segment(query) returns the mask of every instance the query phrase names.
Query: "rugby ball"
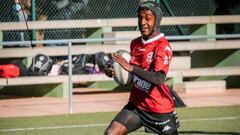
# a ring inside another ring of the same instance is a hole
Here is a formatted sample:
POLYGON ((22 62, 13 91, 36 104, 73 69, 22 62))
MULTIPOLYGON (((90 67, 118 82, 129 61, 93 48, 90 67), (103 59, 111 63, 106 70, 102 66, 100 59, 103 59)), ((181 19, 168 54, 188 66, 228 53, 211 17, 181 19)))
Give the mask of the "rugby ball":
MULTIPOLYGON (((120 64, 116 62, 113 63, 114 76, 114 80, 120 85, 127 85, 131 83, 132 81, 132 74, 124 69, 125 68, 122 68, 120 64)), ((126 60, 129 62, 131 58, 131 57, 130 53, 125 50, 119 50, 116 52, 115 53, 121 56, 126 60)))

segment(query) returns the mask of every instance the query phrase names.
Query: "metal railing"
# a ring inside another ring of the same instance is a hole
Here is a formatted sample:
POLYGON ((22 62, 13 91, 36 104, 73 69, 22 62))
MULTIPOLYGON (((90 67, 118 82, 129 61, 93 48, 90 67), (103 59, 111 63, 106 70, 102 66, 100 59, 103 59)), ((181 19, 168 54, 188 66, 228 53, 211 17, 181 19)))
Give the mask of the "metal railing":
MULTIPOLYGON (((29 41, 9 41, 0 43, 1 44, 4 46, 13 46, 17 45, 22 46, 28 46, 32 44, 63 44, 68 45, 66 44, 70 42, 73 43, 92 43, 96 42, 113 41, 129 41, 133 39, 132 37, 127 37, 129 38, 89 38, 75 39, 71 39, 53 40, 47 40, 29 41)), ((198 35, 176 36, 166 36, 166 38, 170 41, 178 41, 185 40, 202 39, 223 39, 221 38, 228 39, 236 39, 240 38, 240 34, 222 34, 220 35, 198 35)))

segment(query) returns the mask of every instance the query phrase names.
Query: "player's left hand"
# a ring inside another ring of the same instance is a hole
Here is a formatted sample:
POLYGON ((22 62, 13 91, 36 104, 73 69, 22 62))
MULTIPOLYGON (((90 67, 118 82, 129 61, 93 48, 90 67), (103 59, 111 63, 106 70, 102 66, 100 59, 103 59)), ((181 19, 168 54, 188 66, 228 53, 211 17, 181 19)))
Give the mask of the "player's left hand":
POLYGON ((106 75, 111 78, 115 77, 114 76, 114 71, 112 65, 113 64, 108 64, 108 67, 104 69, 104 71, 105 75, 106 75))
POLYGON ((133 66, 127 62, 124 58, 119 55, 115 53, 113 53, 112 56, 113 60, 121 65, 126 71, 131 72, 133 71, 133 66))

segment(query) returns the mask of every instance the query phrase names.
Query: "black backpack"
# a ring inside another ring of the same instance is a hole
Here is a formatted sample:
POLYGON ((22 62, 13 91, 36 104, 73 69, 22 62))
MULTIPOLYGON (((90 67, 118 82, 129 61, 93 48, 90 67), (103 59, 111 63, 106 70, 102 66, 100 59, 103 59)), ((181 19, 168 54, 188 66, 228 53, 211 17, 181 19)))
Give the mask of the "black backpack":
POLYGON ((19 68, 20 72, 20 75, 18 76, 28 76, 29 75, 29 71, 27 67, 26 68, 26 64, 25 66, 22 61, 17 59, 18 60, 13 60, 11 63, 15 65, 19 68))
POLYGON ((37 54, 33 57, 31 66, 29 68, 29 74, 35 76, 39 76, 46 75, 44 76, 48 75, 49 71, 50 72, 53 62, 52 64, 52 61, 49 56, 48 56, 44 54, 37 54))
MULTIPOLYGON (((97 69, 97 66, 102 73, 106 67, 107 68, 112 62, 112 61, 111 56, 103 52, 97 52, 99 53, 91 54, 84 54, 76 55, 72 57, 72 73, 75 74, 90 74, 99 73, 99 71, 95 69, 97 69)), ((69 71, 68 70, 69 65, 68 62, 65 62, 62 66, 62 74, 68 74, 69 71)))
POLYGON ((108 68, 110 64, 111 66, 113 62, 112 59, 110 55, 103 52, 99 52, 95 54, 94 55, 94 61, 95 59, 94 64, 98 65, 98 66, 100 70, 100 71, 104 72, 105 68, 108 68))
MULTIPOLYGON (((76 55, 72 57, 72 74, 86 74, 89 72, 87 71, 86 71, 84 67, 86 66, 86 63, 91 62, 92 56, 87 54, 79 54, 81 55, 76 55)), ((68 74, 69 72, 69 64, 70 63, 67 62, 63 63, 62 68, 62 74, 68 74)))

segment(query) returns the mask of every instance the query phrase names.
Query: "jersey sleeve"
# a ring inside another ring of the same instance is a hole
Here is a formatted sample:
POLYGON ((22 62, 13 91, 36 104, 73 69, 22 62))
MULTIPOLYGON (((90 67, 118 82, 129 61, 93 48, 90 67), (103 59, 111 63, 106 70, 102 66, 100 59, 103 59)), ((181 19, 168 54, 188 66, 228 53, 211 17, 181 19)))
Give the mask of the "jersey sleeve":
POLYGON ((133 50, 136 45, 139 41, 140 40, 142 39, 139 37, 131 41, 130 46, 130 52, 132 57, 132 53, 134 53, 133 50))
POLYGON ((154 68, 155 72, 163 71, 165 74, 166 76, 168 73, 169 69, 172 58, 172 50, 169 44, 159 47, 156 47, 155 56, 155 61, 154 66, 155 64, 154 68))
POLYGON ((131 41, 130 46, 130 54, 132 57, 133 49, 133 45, 134 45, 133 41, 131 41))

